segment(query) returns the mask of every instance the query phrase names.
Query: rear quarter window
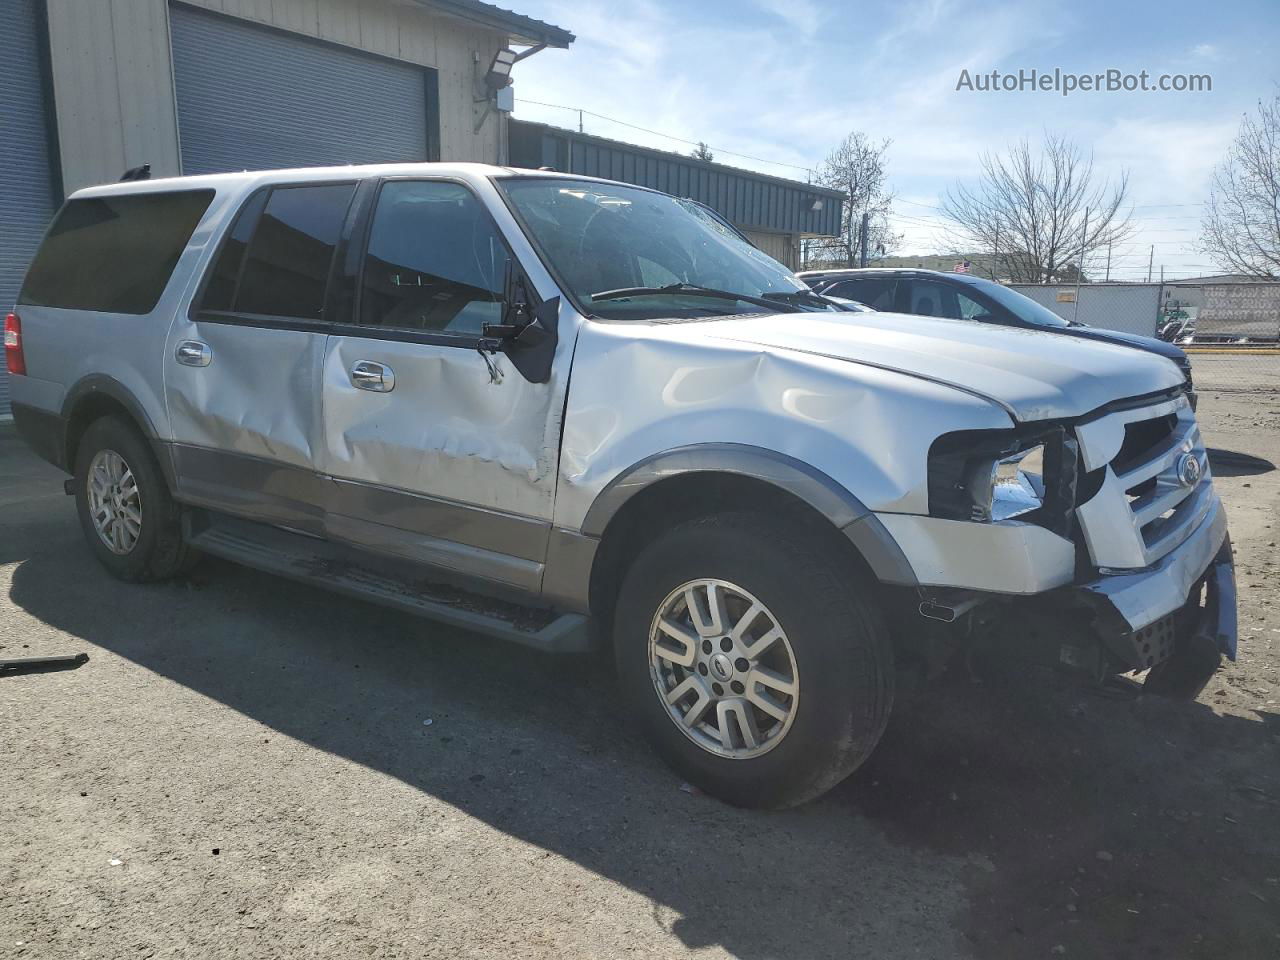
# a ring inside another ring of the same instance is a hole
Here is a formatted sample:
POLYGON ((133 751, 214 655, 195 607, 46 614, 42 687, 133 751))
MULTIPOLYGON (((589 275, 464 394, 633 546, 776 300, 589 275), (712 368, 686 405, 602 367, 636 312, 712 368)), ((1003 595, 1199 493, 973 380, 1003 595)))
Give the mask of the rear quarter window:
POLYGON ((152 312, 168 283, 178 260, 214 196, 213 190, 192 190, 70 199, 56 217, 29 270, 19 296, 19 304, 140 315, 152 312))

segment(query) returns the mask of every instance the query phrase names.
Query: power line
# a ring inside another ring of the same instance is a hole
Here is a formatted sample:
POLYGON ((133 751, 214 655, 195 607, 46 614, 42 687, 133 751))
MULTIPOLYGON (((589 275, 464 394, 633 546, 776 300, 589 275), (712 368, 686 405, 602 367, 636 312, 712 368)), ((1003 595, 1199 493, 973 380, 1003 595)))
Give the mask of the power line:
MULTIPOLYGON (((585 109, 520 98, 515 102, 571 111, 625 127, 693 146, 699 146, 701 142, 689 140, 666 133, 637 125, 585 109)), ((808 175, 813 175, 813 168, 787 163, 735 152, 710 144, 705 145, 715 152, 739 158, 803 171, 808 175)))
POLYGON ((895 198, 895 202, 905 203, 914 206, 945 213, 944 209, 938 206, 920 203, 916 201, 907 200, 903 198, 895 198))

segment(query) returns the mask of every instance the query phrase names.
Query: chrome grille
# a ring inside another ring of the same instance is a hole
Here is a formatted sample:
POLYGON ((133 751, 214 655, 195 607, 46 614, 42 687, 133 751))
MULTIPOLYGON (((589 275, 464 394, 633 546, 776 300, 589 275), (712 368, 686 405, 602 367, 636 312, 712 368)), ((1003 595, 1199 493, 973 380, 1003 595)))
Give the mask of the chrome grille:
POLYGON ((1106 471, 1096 495, 1077 508, 1077 518, 1094 564, 1101 568, 1134 569, 1152 565, 1187 539, 1216 504, 1207 457, 1197 423, 1185 395, 1146 407, 1116 412, 1076 428, 1085 469, 1106 471))

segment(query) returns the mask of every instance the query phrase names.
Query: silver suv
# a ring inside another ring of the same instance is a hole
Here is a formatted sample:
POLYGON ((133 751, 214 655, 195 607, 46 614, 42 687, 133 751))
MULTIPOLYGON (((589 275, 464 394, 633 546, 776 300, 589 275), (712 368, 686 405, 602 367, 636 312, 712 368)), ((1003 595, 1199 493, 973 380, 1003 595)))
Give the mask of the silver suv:
POLYGON ((1072 670, 1098 681, 1145 670, 1148 690, 1194 697, 1236 642, 1234 584, 1225 519, 1178 367, 1157 356, 1114 345, 921 317, 840 311, 697 205, 633 185, 481 166, 427 164, 257 172, 100 186, 76 192, 53 221, 5 328, 17 426, 33 449, 67 471, 88 545, 112 575, 133 583, 173 577, 203 552, 554 652, 584 651, 597 640, 613 650, 621 690, 659 753, 689 781, 734 804, 778 807, 812 798, 850 774, 878 743, 902 675, 932 672, 979 637, 1010 656, 1072 670))

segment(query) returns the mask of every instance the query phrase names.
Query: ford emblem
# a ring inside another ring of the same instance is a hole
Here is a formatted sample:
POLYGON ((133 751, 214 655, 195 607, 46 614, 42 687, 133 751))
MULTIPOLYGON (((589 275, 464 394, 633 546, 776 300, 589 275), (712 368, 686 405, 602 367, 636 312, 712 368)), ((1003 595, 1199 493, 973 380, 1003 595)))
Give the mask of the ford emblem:
POLYGON ((1197 485, 1201 478, 1202 470, 1198 457, 1193 453, 1185 453, 1178 460, 1176 466, 1176 475, 1183 486, 1190 487, 1197 485))

